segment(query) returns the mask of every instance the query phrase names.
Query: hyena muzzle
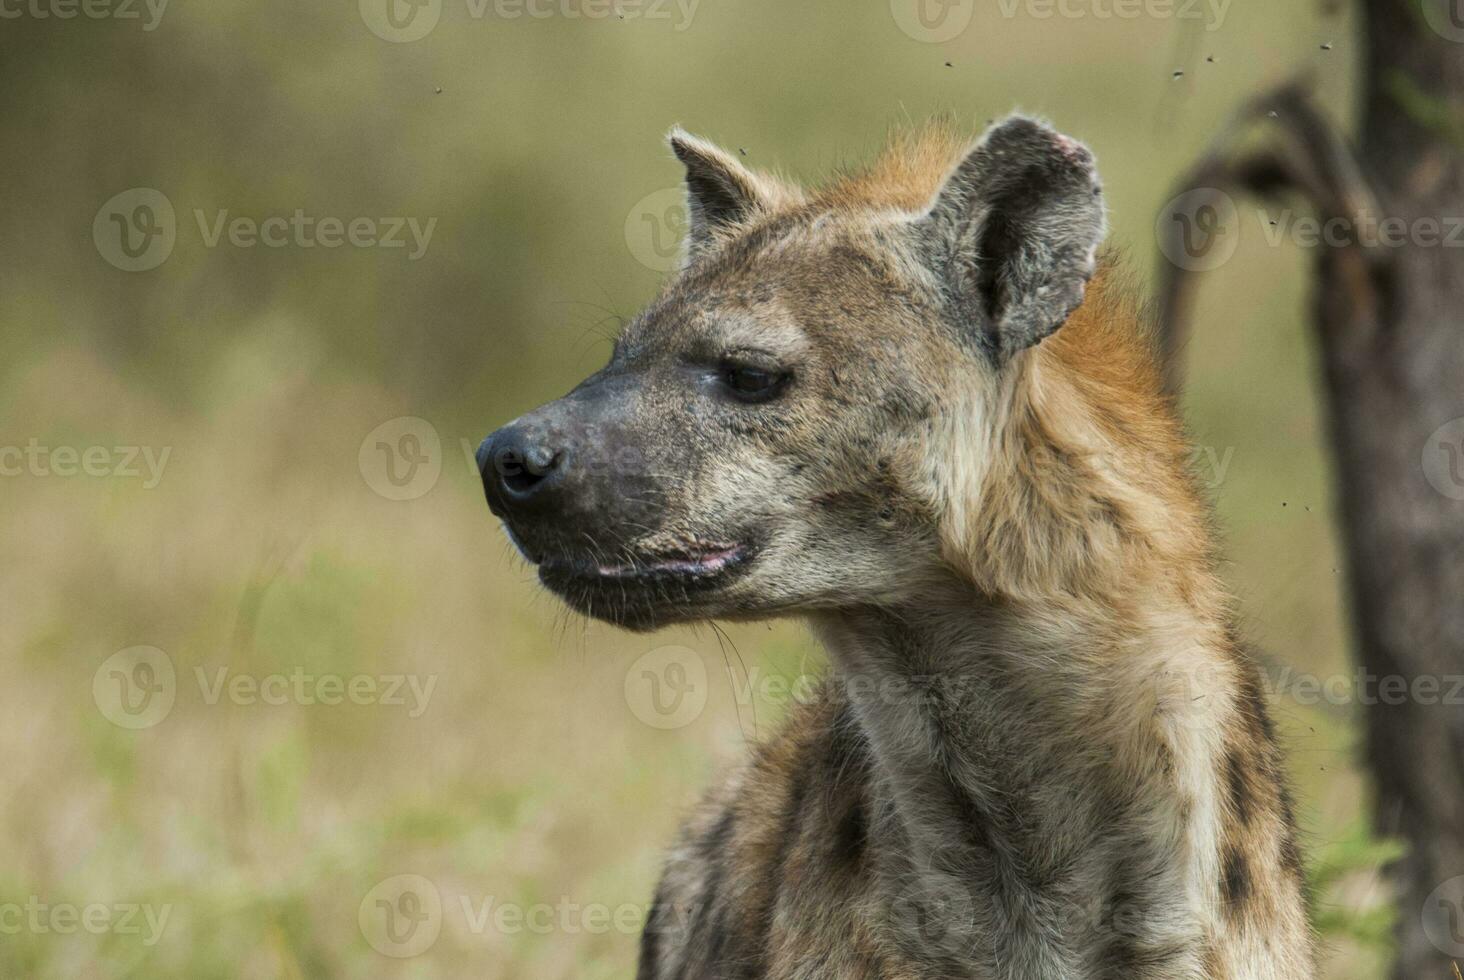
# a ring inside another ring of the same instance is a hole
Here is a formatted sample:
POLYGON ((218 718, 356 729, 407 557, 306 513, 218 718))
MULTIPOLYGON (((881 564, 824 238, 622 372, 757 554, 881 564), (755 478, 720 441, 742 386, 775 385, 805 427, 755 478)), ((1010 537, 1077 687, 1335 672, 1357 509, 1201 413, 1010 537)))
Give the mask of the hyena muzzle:
POLYGON ((717 147, 676 130, 669 143, 685 168, 689 230, 683 267, 617 340, 609 364, 571 392, 492 433, 478 452, 489 504, 545 585, 578 611, 638 631, 686 621, 802 616, 830 650, 823 695, 797 707, 785 728, 707 797, 671 853, 641 945, 642 980, 681 978, 1183 978, 1297 980, 1313 972, 1290 801, 1259 683, 1235 638, 1229 603, 1216 575, 1207 508, 1189 475, 1183 434, 1157 383, 1153 348, 1112 260, 1098 257, 1106 216, 1088 148, 1029 118, 1009 117, 971 144, 943 126, 900 137, 872 168, 812 192, 750 169, 717 147))

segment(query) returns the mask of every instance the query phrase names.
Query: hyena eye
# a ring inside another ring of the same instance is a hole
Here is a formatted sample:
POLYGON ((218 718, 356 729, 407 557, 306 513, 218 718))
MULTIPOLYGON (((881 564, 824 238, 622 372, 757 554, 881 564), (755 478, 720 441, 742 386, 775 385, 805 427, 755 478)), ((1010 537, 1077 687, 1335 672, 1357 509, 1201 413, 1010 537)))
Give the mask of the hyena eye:
POLYGON ((721 380, 725 387, 740 400, 747 402, 766 402, 781 393, 790 377, 789 373, 773 368, 726 361, 721 367, 721 380))

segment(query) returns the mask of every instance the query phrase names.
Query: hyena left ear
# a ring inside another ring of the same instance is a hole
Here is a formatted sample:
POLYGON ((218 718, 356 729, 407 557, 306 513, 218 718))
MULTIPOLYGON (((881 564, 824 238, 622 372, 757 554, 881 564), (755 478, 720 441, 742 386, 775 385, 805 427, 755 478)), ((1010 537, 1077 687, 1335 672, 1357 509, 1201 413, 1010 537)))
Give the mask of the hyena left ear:
POLYGON ((1105 213, 1093 156, 1085 146, 1032 119, 1012 115, 990 129, 945 180, 927 214, 918 220, 918 233, 934 268, 942 274, 957 300, 963 321, 978 331, 978 341, 1001 361, 1057 330, 1083 299, 1085 286, 1095 269, 1095 253, 1105 234, 1105 213))
POLYGON ((686 245, 689 257, 695 257, 715 244, 720 234, 755 217, 759 213, 770 212, 797 194, 774 179, 745 167, 733 156, 710 142, 696 137, 677 127, 666 136, 671 149, 686 168, 686 185, 689 226, 686 245))

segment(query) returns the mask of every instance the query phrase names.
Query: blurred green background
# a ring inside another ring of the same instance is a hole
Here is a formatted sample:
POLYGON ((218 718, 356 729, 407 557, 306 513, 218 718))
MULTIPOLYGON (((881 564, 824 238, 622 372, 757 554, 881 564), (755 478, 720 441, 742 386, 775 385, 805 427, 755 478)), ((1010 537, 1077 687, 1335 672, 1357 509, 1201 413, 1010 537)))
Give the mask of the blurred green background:
MULTIPOLYGON (((0 977, 223 977, 602 978, 631 976, 638 929, 666 841, 715 768, 773 730, 789 699, 783 685, 819 667, 822 654, 796 624, 630 637, 564 614, 511 553, 485 507, 467 452, 496 425, 562 392, 603 361, 618 324, 654 293, 682 217, 674 206, 679 173, 661 137, 676 122, 802 180, 869 158, 890 128, 946 111, 973 130, 1014 107, 1046 115, 1097 150, 1119 243, 1145 281, 1155 266, 1154 219, 1177 177, 1239 102, 1300 70, 1311 70, 1324 103, 1346 119, 1356 70, 1350 11, 1336 3, 1151 3, 1123 19, 1105 2, 1071 2, 1065 16, 1037 0, 867 2, 502 0, 184 2, 8 0, 0 24, 0 203, 0 454, 0 549, 0 977), (632 690, 647 655, 703 664, 705 706, 658 729, 632 690), (324 218, 406 246, 321 243, 324 218), (227 225, 301 213, 310 231, 273 224, 271 246, 227 225), (375 687, 331 705, 327 676, 375 687)), ((1379 872, 1389 848, 1369 839, 1354 706, 1290 697, 1287 670, 1327 678, 1350 672, 1306 303, 1310 264, 1303 248, 1271 245, 1244 205, 1234 258, 1203 278, 1185 407, 1215 499, 1246 632, 1273 655, 1267 672, 1298 787, 1330 979, 1380 976, 1390 912, 1379 872)))

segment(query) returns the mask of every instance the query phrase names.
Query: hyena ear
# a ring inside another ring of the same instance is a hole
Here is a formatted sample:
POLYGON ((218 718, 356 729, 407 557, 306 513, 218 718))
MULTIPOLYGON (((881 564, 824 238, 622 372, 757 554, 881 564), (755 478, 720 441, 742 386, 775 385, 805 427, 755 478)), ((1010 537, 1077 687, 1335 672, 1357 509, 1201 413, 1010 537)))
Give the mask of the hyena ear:
POLYGON ((947 177, 927 213, 917 223, 919 237, 933 267, 942 274, 961 309, 961 318, 979 332, 978 341, 1000 360, 1038 342, 1059 328, 1082 300, 1085 286, 1095 269, 1095 253, 1105 234, 1105 213, 1093 156, 1086 147, 1035 120, 1013 115, 991 127, 947 177))
POLYGON ((745 167, 728 152, 677 127, 666 136, 671 149, 686 169, 687 208, 689 219, 687 243, 688 257, 695 257, 715 245, 719 234, 762 213, 769 212, 796 196, 796 192, 774 179, 745 167))

